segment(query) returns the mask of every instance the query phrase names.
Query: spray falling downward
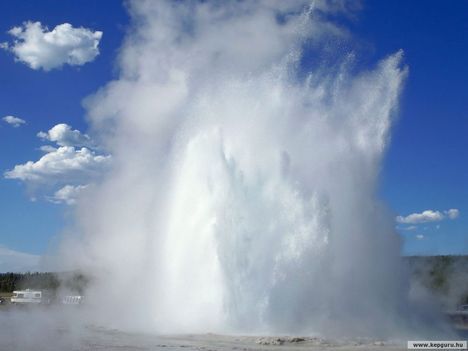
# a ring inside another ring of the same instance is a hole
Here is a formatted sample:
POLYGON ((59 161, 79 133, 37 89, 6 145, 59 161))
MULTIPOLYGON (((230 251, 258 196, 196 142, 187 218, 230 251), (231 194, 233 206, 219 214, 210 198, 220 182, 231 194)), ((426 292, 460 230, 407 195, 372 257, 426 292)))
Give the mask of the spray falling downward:
POLYGON ((349 332, 377 333, 394 327, 405 301, 399 264, 399 243, 391 217, 375 197, 376 181, 405 72, 399 68, 400 52, 380 62, 374 70, 355 74, 349 73, 350 57, 335 60, 338 65, 321 65, 307 73, 304 53, 317 56, 334 42, 346 40, 346 33, 326 20, 326 16, 346 7, 317 2, 312 7, 301 2, 243 1, 221 5, 217 2, 136 2, 129 5, 134 25, 123 46, 120 57, 121 76, 87 100, 90 121, 114 156, 114 167, 105 180, 78 208, 78 221, 84 237, 79 247, 79 264, 99 276, 89 293, 110 320, 163 332, 250 331, 322 331, 342 327, 349 332))

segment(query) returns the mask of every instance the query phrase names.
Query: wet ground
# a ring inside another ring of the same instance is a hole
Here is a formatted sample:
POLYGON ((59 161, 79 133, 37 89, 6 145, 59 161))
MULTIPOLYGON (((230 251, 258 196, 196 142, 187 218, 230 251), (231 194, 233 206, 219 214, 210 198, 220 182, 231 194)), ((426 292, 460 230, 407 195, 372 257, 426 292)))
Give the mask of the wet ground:
POLYGON ((35 335, 11 335, 7 337, 2 337, 0 341, 0 349, 5 351, 16 350, 20 351, 39 350, 74 350, 78 351, 105 350, 135 351, 152 350, 196 350, 200 351, 229 350, 245 351, 252 350, 318 350, 339 351, 378 350, 406 350, 406 344, 367 340, 333 341, 319 338, 299 337, 280 337, 233 336, 210 334, 163 336, 134 333, 129 333, 92 327, 75 335, 64 330, 58 330, 53 334, 46 333, 46 337, 35 335))
MULTIPOLYGON (((49 309, 0 309, 0 351, 69 351, 102 351, 109 350, 128 351, 161 350, 165 351, 180 350, 196 350, 200 351, 229 350, 242 351, 267 350, 290 351, 294 350, 354 351, 379 350, 383 351, 396 350, 407 350, 406 340, 394 341, 359 338, 349 339, 328 339, 316 337, 294 336, 249 336, 208 334, 186 335, 158 335, 146 333, 136 333, 126 332, 94 326, 88 323, 77 322, 75 311, 72 309, 55 313, 49 309)), ((458 340, 464 340, 467 336, 466 332, 459 336, 458 340)))

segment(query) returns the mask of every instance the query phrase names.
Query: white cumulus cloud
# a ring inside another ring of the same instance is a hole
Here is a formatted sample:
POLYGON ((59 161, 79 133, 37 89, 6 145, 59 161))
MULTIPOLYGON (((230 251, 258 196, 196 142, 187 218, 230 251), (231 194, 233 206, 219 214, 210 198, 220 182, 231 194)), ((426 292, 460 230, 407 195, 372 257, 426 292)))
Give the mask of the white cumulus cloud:
POLYGON ((37 161, 29 161, 23 164, 16 165, 13 169, 5 172, 5 178, 12 179, 18 179, 27 182, 42 183, 78 181, 82 179, 98 175, 108 164, 110 160, 110 156, 96 154, 95 152, 85 147, 76 149, 74 146, 62 146, 46 154, 37 161))
MULTIPOLYGON (((74 204, 80 192, 84 190, 89 184, 96 180, 110 164, 112 156, 101 153, 91 138, 86 134, 79 131, 64 123, 56 125, 46 132, 39 132, 37 135, 40 139, 54 143, 56 145, 42 145, 39 149, 44 154, 36 161, 28 161, 22 164, 17 164, 11 169, 4 172, 4 177, 8 179, 17 179, 28 185, 32 191, 44 193, 46 200, 59 204, 74 204)), ((32 195, 31 200, 35 201, 36 197, 32 195)))
POLYGON ((86 134, 81 133, 79 130, 74 130, 68 125, 64 123, 56 125, 47 132, 40 132, 36 135, 41 139, 57 143, 60 146, 65 146, 88 147, 92 147, 93 144, 90 137, 86 134))
POLYGON ((46 71, 60 67, 65 64, 79 66, 94 60, 99 53, 98 46, 103 34, 101 31, 93 31, 89 29, 81 27, 77 28, 68 23, 57 25, 54 29, 50 30, 39 22, 32 22, 28 21, 17 27, 10 29, 8 33, 14 38, 13 43, 2 43, 1 48, 11 51, 15 56, 17 61, 23 62, 31 68, 36 70, 41 68, 46 71))
POLYGON ((49 201, 55 203, 60 204, 64 203, 70 205, 75 204, 77 198, 82 191, 88 187, 87 185, 79 185, 75 186, 71 185, 66 185, 55 192, 53 196, 47 198, 49 201))
POLYGON ((416 224, 441 221, 448 218, 453 220, 459 216, 459 209, 448 209, 450 210, 442 211, 426 210, 420 213, 413 213, 406 216, 397 216, 396 219, 397 222, 403 224, 416 224))
POLYGON ((446 211, 445 212, 449 219, 456 219, 459 215, 459 210, 457 209, 450 209, 446 211))
POLYGON ((13 116, 9 115, 2 118, 2 120, 6 123, 16 128, 22 126, 20 125, 26 124, 26 121, 20 118, 13 116))
POLYGON ((40 150, 45 153, 47 153, 52 152, 56 150, 56 147, 54 147, 50 145, 43 145, 39 147, 39 151, 40 150))
POLYGON ((424 239, 424 235, 420 234, 419 234, 415 236, 416 238, 416 239, 420 240, 424 239))

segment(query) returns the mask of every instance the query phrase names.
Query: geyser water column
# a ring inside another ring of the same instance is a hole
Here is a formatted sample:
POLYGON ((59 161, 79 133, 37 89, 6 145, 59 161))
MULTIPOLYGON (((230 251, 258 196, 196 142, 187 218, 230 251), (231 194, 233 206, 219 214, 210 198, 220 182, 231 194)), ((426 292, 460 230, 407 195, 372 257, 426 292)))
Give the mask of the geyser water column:
POLYGON ((332 58, 336 65, 323 64, 311 71, 305 71, 304 53, 319 58, 322 51, 350 39, 346 33, 326 18, 348 7, 325 2, 241 1, 226 2, 210 1, 136 1, 129 4, 132 24, 119 55, 120 76, 86 101, 90 124, 113 156, 113 168, 77 208, 77 221, 82 237, 77 264, 95 276, 87 296, 97 314, 120 326, 140 327, 161 332, 319 332, 337 330, 365 334, 394 330, 406 298, 399 262, 399 242, 391 215, 375 197, 376 183, 405 71, 399 68, 402 53, 396 53, 377 64, 373 70, 350 74, 352 55, 332 58))

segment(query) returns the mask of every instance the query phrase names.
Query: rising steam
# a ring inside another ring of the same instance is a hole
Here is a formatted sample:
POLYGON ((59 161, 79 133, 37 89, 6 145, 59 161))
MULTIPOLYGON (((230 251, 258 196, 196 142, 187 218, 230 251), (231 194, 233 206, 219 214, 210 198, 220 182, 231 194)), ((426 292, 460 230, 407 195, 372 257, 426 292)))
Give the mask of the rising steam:
POLYGON ((119 60, 120 76, 86 100, 90 125, 114 158, 113 167, 102 183, 89 191, 77 208, 77 230, 81 233, 72 250, 66 245, 68 262, 96 276, 87 296, 99 316, 117 325, 163 332, 323 332, 332 328, 353 333, 382 333, 395 330, 406 307, 406 290, 400 266, 400 241, 394 230, 393 217, 376 198, 377 180, 406 70, 400 67, 401 51, 384 59, 369 71, 353 72, 353 56, 348 54, 308 67, 305 56, 319 62, 323 52, 349 39, 347 33, 329 20, 337 11, 348 11, 346 6, 325 2, 259 1, 219 2, 135 1, 129 7, 133 24, 122 47, 119 60))

